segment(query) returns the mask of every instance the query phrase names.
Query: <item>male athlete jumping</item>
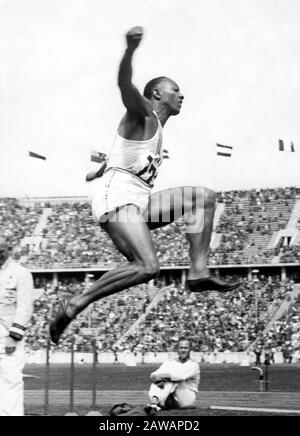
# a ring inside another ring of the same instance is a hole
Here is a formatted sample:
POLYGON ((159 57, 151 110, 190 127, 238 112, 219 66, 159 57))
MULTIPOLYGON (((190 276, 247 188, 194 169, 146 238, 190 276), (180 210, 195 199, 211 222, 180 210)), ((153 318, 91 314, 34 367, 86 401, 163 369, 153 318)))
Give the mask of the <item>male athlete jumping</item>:
POLYGON ((59 310, 50 325, 50 335, 53 342, 58 343, 60 336, 70 322, 91 303, 107 296, 139 284, 148 282, 159 275, 159 264, 154 247, 151 231, 177 220, 184 215, 186 222, 186 236, 190 246, 190 256, 191 264, 186 285, 192 291, 204 291, 211 290, 225 292, 233 290, 239 286, 239 282, 226 282, 210 275, 207 265, 208 251, 211 237, 215 207, 215 195, 213 191, 202 187, 179 187, 167 189, 153 194, 151 192, 158 168, 162 161, 162 130, 170 116, 179 114, 184 98, 177 84, 167 77, 156 78, 147 83, 142 96, 132 82, 132 56, 142 40, 143 32, 142 27, 134 27, 126 35, 127 46, 119 67, 118 84, 126 111, 119 125, 114 146, 105 164, 94 176, 88 175, 88 181, 97 176, 97 195, 93 198, 92 208, 94 217, 110 237, 118 249, 128 260, 129 264, 118 267, 106 273, 88 289, 82 293, 62 302, 59 310))

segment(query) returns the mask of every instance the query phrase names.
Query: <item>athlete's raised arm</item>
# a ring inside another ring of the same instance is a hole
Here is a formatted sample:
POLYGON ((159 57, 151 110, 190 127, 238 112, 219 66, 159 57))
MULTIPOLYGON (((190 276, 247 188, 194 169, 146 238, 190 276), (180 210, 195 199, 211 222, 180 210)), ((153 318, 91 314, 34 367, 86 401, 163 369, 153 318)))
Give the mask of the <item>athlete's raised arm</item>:
POLYGON ((128 31, 126 35, 127 47, 120 64, 118 76, 118 85, 120 89, 123 103, 127 109, 128 113, 139 117, 144 118, 152 113, 152 108, 150 104, 140 93, 136 87, 132 84, 132 60, 133 54, 139 45, 143 35, 143 31, 142 27, 137 26, 128 31))

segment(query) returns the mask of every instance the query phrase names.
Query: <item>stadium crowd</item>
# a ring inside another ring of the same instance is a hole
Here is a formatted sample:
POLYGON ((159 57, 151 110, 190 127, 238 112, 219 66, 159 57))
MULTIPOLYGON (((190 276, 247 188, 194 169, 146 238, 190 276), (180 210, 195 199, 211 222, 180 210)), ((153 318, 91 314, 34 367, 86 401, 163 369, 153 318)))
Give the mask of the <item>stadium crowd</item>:
MULTIPOLYGON (((21 243, 18 247, 18 256, 24 256, 27 267, 59 267, 63 266, 82 267, 97 265, 110 267, 122 261, 122 257, 115 249, 109 238, 94 224, 88 199, 75 199, 60 202, 48 200, 43 202, 21 202, 15 199, 2 199, 0 205, 0 230, 4 235, 11 236, 16 244, 21 243), (50 211, 38 233, 40 237, 39 245, 33 249, 23 238, 36 234, 36 227, 45 208, 50 211)), ((224 205, 224 210, 220 217, 215 232, 221 235, 219 242, 210 252, 210 265, 254 263, 271 263, 274 256, 280 255, 280 262, 297 262, 299 258, 300 248, 296 246, 267 249, 273 233, 286 227, 296 200, 300 193, 300 189, 294 188, 221 192, 217 194, 217 202, 224 205)), ((188 246, 184 236, 184 223, 177 222, 154 232, 154 238, 161 265, 185 265, 189 263, 188 246)))
POLYGON ((285 228, 287 224, 297 197, 299 190, 295 188, 287 188, 285 189, 275 189, 244 191, 236 191, 221 193, 217 197, 219 203, 224 203, 226 206, 219 223, 216 232, 222 233, 222 238, 219 245, 212 254, 212 263, 217 264, 270 263, 273 257, 277 254, 275 249, 271 250, 267 248, 273 233, 285 228))
POLYGON ((284 247, 282 249, 280 258, 280 262, 285 263, 299 263, 300 259, 300 246, 298 245, 299 246, 294 246, 288 247, 290 246, 284 247))
MULTIPOLYGON (((119 338, 138 318, 142 314, 150 300, 149 291, 144 292, 142 285, 130 291, 124 291, 118 294, 107 297, 100 302, 93 305, 78 316, 61 339, 58 349, 62 351, 69 351, 72 340, 75 338, 75 346, 77 351, 92 351, 92 340, 96 335, 98 350, 112 350, 114 344, 119 338)), ((79 292, 83 287, 89 286, 93 281, 87 283, 73 279, 60 281, 55 285, 51 282, 45 279, 39 279, 36 283, 38 291, 31 325, 27 333, 27 342, 32 350, 45 349, 47 344, 48 336, 48 324, 62 296, 67 297, 72 294, 79 292)))
POLYGON ((130 343, 132 348, 144 346, 148 351, 167 351, 174 347, 178 338, 178 334, 187 335, 193 338, 194 350, 203 352, 218 351, 244 351, 256 339, 258 334, 263 331, 271 317, 284 299, 290 289, 290 283, 283 284, 278 280, 262 278, 257 284, 257 301, 255 297, 255 283, 245 279, 239 289, 225 296, 217 293, 193 294, 183 289, 175 287, 167 291, 157 307, 153 308, 146 318, 145 322, 136 332, 126 339, 126 344, 130 343))
POLYGON ((25 202, 21 202, 14 198, 2 198, 0 201, 0 232, 1 236, 8 237, 14 246, 16 246, 15 255, 17 258, 29 254, 30 248, 29 244, 19 245, 23 238, 32 236, 32 235, 42 213, 43 209, 41 203, 27 204, 25 202))
MULTIPOLYGON (((294 352, 300 348, 300 300, 293 305, 287 315, 277 322, 264 337, 263 331, 274 314, 284 300, 289 298, 293 283, 287 282, 283 283, 277 278, 265 277, 261 276, 257 285, 257 301, 254 283, 245 279, 238 290, 226 295, 214 293, 194 294, 175 284, 166 288, 159 303, 151 309, 145 318, 129 336, 123 336, 140 316, 145 313, 158 287, 142 286, 105 298, 85 311, 73 322, 60 341, 58 349, 62 351, 70 351, 71 341, 75 339, 75 350, 85 352, 91 352, 93 339, 95 337, 98 351, 116 351, 149 352, 172 351, 176 345, 179 336, 186 335, 193 339, 194 350, 205 352, 244 351, 256 339, 261 346, 274 348, 282 352, 289 342, 294 352), (120 338, 121 342, 116 349, 115 344, 120 338)), ((39 296, 35 302, 35 308, 32 325, 27 334, 27 341, 31 350, 45 349, 48 336, 48 324, 53 309, 62 295, 73 293, 88 284, 73 279, 58 282, 56 286, 44 279, 35 284, 40 288, 39 296)))
POLYGON ((109 238, 95 224, 92 217, 89 202, 85 202, 59 203, 51 204, 51 213, 48 217, 47 224, 43 230, 42 235, 46 242, 40 248, 39 252, 30 253, 27 259, 27 264, 50 266, 55 266, 78 265, 82 267, 103 263, 107 266, 111 266, 120 261, 120 257, 109 238))
MULTIPOLYGON (((295 349, 299 343, 299 302, 292 306, 288 315, 275 323, 265 336, 261 335, 272 313, 284 299, 289 284, 281 284, 278 279, 268 279, 260 277, 260 292, 264 297, 258 299, 258 316, 256 316, 256 301, 252 283, 245 279, 239 290, 225 297, 215 294, 191 294, 179 287, 167 288, 159 305, 152 309, 136 333, 131 335, 120 347, 128 345, 131 350, 161 351, 172 348, 178 339, 176 331, 179 325, 183 334, 188 332, 195 340, 198 351, 224 350, 237 351, 245 350, 249 344, 258 338, 257 344, 267 343, 271 348, 295 349)), ((109 238, 94 224, 88 199, 68 199, 61 201, 2 198, 0 202, 0 231, 3 236, 8 236, 15 246, 15 254, 26 266, 37 268, 89 267, 94 266, 112 267, 122 261, 122 257, 115 249, 109 238)), ((218 242, 210 252, 210 265, 254 263, 272 263, 275 257, 281 263, 300 263, 300 245, 281 244, 272 250, 267 248, 275 232, 286 228, 297 200, 300 196, 300 188, 283 188, 259 190, 222 192, 217 194, 217 201, 224 208, 219 218, 215 232, 219 237, 218 242)), ((149 287, 123 292, 94 304, 93 309, 81 314, 71 326, 60 345, 61 350, 69 349, 71 339, 75 337, 77 350, 88 351, 91 346, 91 329, 97 328, 97 343, 100 350, 112 350, 114 345, 146 309, 153 295, 148 292, 149 287)), ((75 278, 63 280, 55 285, 46 278, 35 286, 41 290, 36 302, 33 323, 27 337, 31 348, 46 347, 48 321, 61 293, 76 292, 87 284, 75 278)), ((189 264, 188 245, 184 235, 184 223, 180 221, 154 231, 154 238, 160 263, 169 267, 189 264)), ((300 216, 294 230, 300 230, 300 216)))
POLYGON ((297 351, 300 352, 300 294, 295 302, 290 307, 286 315, 274 323, 270 329, 266 334, 259 336, 257 343, 259 347, 269 350, 275 350, 279 349, 283 352, 284 361, 291 364, 293 353, 297 351))

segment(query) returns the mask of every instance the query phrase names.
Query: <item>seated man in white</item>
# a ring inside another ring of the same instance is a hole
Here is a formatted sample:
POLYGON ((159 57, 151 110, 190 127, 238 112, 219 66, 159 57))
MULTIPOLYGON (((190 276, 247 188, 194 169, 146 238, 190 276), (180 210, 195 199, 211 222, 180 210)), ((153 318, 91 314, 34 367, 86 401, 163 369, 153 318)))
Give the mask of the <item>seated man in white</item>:
POLYGON ((148 415, 156 415, 161 409, 184 408, 190 407, 194 405, 200 379, 200 371, 199 364, 190 358, 191 344, 189 340, 185 338, 180 338, 178 344, 178 359, 165 362, 154 372, 150 376, 152 382, 149 393, 150 403, 144 409, 148 415))

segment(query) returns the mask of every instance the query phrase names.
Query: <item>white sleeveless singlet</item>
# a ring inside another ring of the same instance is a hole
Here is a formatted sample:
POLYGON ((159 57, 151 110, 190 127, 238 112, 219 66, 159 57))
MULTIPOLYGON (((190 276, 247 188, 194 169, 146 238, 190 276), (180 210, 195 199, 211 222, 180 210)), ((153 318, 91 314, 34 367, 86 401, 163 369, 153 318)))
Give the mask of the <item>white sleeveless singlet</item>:
POLYGON ((162 162, 162 126, 155 112, 154 113, 158 122, 158 127, 156 132, 152 138, 144 141, 129 140, 122 137, 117 133, 114 145, 107 159, 107 171, 112 168, 120 170, 126 171, 139 178, 152 188, 154 184, 154 181, 157 176, 158 168, 162 162))
POLYGON ((153 137, 148 140, 141 141, 129 140, 122 137, 117 133, 115 141, 107 160, 107 166, 104 174, 100 179, 96 179, 95 184, 96 191, 92 201, 92 209, 94 218, 98 223, 102 216, 124 205, 133 204, 137 206, 142 213, 147 206, 152 187, 157 176, 158 168, 162 162, 162 126, 155 112, 154 113, 158 121, 158 127, 153 137))

